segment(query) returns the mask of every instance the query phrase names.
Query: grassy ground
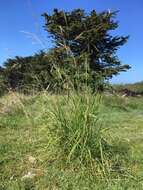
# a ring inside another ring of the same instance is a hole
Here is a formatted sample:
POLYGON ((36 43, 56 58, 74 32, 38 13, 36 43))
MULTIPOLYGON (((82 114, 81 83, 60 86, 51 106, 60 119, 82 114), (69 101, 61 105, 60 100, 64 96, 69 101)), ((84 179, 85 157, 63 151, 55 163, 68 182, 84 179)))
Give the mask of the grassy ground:
POLYGON ((118 90, 127 89, 138 93, 142 93, 143 91, 143 82, 136 82, 138 83, 128 84, 122 84, 116 85, 114 86, 116 90, 118 90))
POLYGON ((125 98, 109 96, 103 97, 101 101, 99 97, 91 97, 87 95, 87 102, 75 95, 70 98, 65 96, 41 94, 34 96, 23 96, 15 93, 11 93, 0 99, 0 190, 57 190, 61 189, 70 190, 96 189, 113 190, 142 190, 143 188, 143 98, 125 98), (97 136, 97 132, 99 125, 102 129, 100 131, 110 146, 112 154, 108 155, 108 146, 103 149, 95 145, 96 151, 92 148, 92 143, 99 141, 97 139, 102 140, 101 136, 97 136), (89 131, 90 126, 97 126, 94 131, 89 131), (93 161, 92 155, 95 154, 96 160, 93 161), (93 105, 94 101, 99 103, 93 105), (84 129, 85 133, 81 135, 84 129), (91 116, 90 120, 87 116, 91 116), (79 141, 83 142, 84 146, 79 141))

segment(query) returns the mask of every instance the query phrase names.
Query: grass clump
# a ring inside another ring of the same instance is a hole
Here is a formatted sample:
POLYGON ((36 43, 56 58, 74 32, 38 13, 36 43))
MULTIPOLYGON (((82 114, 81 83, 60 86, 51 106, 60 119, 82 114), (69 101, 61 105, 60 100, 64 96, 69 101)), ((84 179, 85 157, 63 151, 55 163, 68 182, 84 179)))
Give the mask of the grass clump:
POLYGON ((118 142, 114 143, 109 140, 110 137, 106 135, 106 131, 109 130, 109 126, 107 127, 103 120, 101 112, 102 104, 102 95, 96 95, 96 96, 89 94, 85 94, 83 95, 73 95, 69 98, 64 97, 63 99, 58 100, 54 103, 52 108, 50 111, 52 127, 51 130, 53 134, 57 136, 58 141, 58 145, 60 149, 63 161, 67 164, 82 166, 90 168, 90 173, 91 175, 96 173, 96 176, 104 178, 105 177, 109 177, 111 173, 115 172, 119 174, 123 173, 125 165, 123 167, 121 162, 126 160, 123 157, 127 158, 128 153, 128 149, 126 145, 121 148, 119 147, 118 142))
POLYGON ((67 105, 63 106, 60 105, 64 102, 56 104, 53 108, 55 109, 52 111, 53 117, 53 126, 55 126, 55 129, 60 139, 59 142, 63 149, 65 153, 68 160, 69 161, 75 158, 79 158, 81 162, 86 160, 87 158, 94 157, 94 155, 99 153, 96 153, 98 144, 98 143, 95 142, 98 141, 102 139, 101 134, 101 129, 99 124, 97 124, 99 121, 99 104, 97 100, 87 96, 76 96, 69 99, 67 99, 67 105))

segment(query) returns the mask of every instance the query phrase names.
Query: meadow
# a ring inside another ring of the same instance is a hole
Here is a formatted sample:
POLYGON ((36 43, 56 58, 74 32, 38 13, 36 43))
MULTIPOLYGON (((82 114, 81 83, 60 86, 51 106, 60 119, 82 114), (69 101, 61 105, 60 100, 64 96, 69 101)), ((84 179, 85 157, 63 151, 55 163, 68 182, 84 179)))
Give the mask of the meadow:
POLYGON ((143 97, 122 97, 118 95, 94 95, 89 92, 82 94, 73 93, 69 95, 54 95, 43 92, 33 95, 24 95, 10 91, 8 94, 0 98, 0 190, 78 190, 126 190, 143 190, 143 97))

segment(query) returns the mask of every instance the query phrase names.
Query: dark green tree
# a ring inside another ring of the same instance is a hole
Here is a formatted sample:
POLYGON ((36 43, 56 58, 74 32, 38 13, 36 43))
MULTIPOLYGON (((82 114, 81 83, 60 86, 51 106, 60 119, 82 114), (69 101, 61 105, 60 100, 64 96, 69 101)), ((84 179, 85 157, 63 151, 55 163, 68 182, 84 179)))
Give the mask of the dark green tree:
POLYGON ((46 13, 42 15, 45 17, 45 29, 54 41, 54 47, 47 52, 41 51, 32 56, 22 57, 17 56, 12 59, 8 59, 0 69, 0 85, 1 89, 26 90, 32 89, 41 90, 46 89, 57 92, 71 89, 80 90, 85 88, 83 87, 91 87, 94 91, 98 90, 102 91, 108 80, 122 71, 127 71, 131 66, 122 64, 117 55, 117 50, 128 41, 128 36, 113 36, 111 31, 116 29, 119 23, 114 20, 117 12, 111 12, 107 11, 98 13, 94 10, 87 14, 82 9, 77 9, 70 12, 66 12, 55 9, 52 15, 46 13))
POLYGON ((70 12, 59 11, 58 9, 54 9, 52 16, 44 12, 43 16, 45 17, 45 24, 44 28, 51 36, 54 40, 55 44, 55 48, 61 52, 60 61, 61 62, 67 57, 72 59, 69 64, 77 62, 77 67, 80 64, 88 64, 90 71, 88 69, 88 74, 90 73, 91 78, 93 79, 93 83, 100 77, 105 80, 111 78, 115 75, 119 74, 122 71, 126 71, 131 67, 128 65, 122 64, 117 55, 117 51, 120 47, 126 43, 129 37, 127 36, 113 36, 111 31, 116 29, 118 26, 118 22, 114 21, 117 12, 113 12, 107 11, 98 13, 94 10, 87 14, 83 10, 79 9, 74 10, 70 12), (82 62, 76 61, 81 59, 81 57, 86 59, 84 62, 82 58, 82 62), (65 55, 66 50, 66 57, 65 55))
POLYGON ((7 81, 4 75, 4 68, 0 66, 0 96, 4 94, 4 93, 8 91, 7 86, 7 81))
POLYGON ((11 88, 15 90, 25 89, 36 88, 40 90, 44 88, 45 86, 45 80, 47 84, 47 78, 49 70, 49 64, 47 64, 46 54, 46 53, 42 51, 32 56, 22 57, 16 56, 16 57, 12 59, 8 59, 4 64, 3 73, 2 73, 7 82, 8 88, 11 88), (46 71, 46 74, 43 73, 45 73, 46 71))

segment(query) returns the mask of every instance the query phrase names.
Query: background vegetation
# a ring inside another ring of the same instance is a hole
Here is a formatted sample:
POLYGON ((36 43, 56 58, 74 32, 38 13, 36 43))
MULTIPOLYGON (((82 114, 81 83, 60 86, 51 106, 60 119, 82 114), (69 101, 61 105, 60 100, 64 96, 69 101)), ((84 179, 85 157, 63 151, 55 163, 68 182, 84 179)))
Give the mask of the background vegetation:
POLYGON ((0 69, 0 77, 1 91, 8 89, 27 91, 33 89, 37 91, 45 90, 54 91, 81 90, 88 86, 94 92, 98 90, 103 91, 105 84, 108 80, 122 71, 127 71, 130 67, 129 65, 123 65, 118 58, 116 53, 120 46, 124 45, 128 41, 128 36, 113 36, 110 32, 118 27, 118 22, 115 21, 116 12, 111 12, 107 11, 98 13, 94 10, 87 14, 82 9, 77 9, 70 12, 66 12, 55 9, 52 15, 45 13, 43 15, 45 19, 45 25, 44 27, 50 37, 52 37, 55 46, 50 50, 46 52, 42 51, 32 56, 26 57, 16 57, 13 59, 8 59, 0 69))

